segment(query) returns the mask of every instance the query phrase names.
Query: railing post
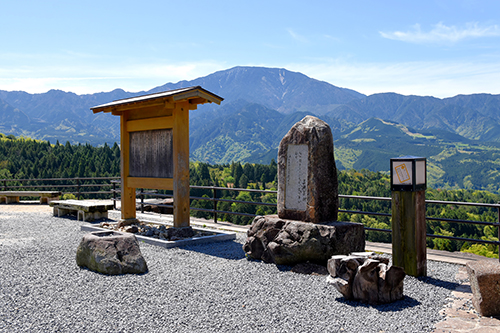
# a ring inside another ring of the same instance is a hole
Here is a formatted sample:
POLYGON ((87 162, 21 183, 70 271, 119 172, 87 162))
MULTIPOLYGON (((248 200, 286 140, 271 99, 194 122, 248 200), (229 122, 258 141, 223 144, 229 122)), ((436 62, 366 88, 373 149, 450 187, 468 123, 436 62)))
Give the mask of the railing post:
POLYGON ((141 205, 140 203, 141 209, 141 213, 144 213, 144 190, 145 189, 141 188, 140 191, 141 205))
POLYGON ((217 190, 214 186, 213 189, 213 200, 214 218, 214 223, 217 223, 217 190))
POLYGON ((113 187, 113 209, 116 210, 116 182, 112 180, 111 180, 113 187))
POLYGON ((5 179, 3 180, 4 184, 4 191, 7 191, 7 180, 5 179))
POLYGON ((78 192, 77 196, 77 200, 80 200, 80 178, 77 177, 76 179, 77 181, 77 192, 78 192))

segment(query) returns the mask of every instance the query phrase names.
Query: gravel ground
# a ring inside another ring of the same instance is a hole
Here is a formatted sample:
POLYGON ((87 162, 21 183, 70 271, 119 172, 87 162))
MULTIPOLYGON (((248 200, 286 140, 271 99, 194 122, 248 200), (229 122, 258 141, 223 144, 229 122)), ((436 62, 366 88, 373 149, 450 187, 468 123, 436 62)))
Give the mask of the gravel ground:
POLYGON ((325 282, 327 277, 295 274, 289 268, 247 260, 241 248, 246 236, 240 234, 236 240, 174 249, 165 249, 141 243, 141 251, 148 264, 149 272, 141 275, 106 276, 77 267, 75 259, 76 249, 84 233, 79 229, 82 223, 72 219, 56 218, 47 212, 37 213, 7 212, 0 210, 0 332, 249 332, 423 332, 432 330, 434 324, 443 319, 438 313, 443 307, 456 284, 455 277, 459 266, 428 261, 428 278, 405 277, 405 299, 388 305, 372 306, 344 300, 339 292, 325 282))

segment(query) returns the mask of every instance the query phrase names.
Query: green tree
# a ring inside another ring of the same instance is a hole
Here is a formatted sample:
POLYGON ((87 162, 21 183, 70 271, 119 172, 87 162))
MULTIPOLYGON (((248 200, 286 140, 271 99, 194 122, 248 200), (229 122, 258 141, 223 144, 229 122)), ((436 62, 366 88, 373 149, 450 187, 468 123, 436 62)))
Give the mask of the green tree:
POLYGON ((246 174, 243 174, 240 178, 238 185, 239 188, 247 188, 248 184, 248 176, 247 178, 246 174))

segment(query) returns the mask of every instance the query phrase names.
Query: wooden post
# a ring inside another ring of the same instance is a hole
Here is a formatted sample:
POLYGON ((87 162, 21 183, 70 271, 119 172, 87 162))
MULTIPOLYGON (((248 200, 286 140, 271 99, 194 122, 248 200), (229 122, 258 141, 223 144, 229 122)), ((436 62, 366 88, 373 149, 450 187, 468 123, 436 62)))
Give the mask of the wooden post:
POLYGON ((392 243, 393 265, 404 268, 406 274, 413 276, 426 276, 427 271, 426 248, 425 190, 417 191, 392 191, 392 243))
POLYGON ((113 189, 112 187, 113 195, 113 209, 116 210, 116 184, 112 179, 111 183, 112 181, 113 189))
POLYGON ((213 203, 214 215, 213 217, 214 223, 217 223, 217 190, 214 185, 213 190, 213 203))
POLYGON ((190 217, 189 168, 189 103, 184 102, 182 103, 177 103, 173 113, 174 120, 173 133, 173 147, 174 171, 173 184, 174 210, 174 227, 186 227, 190 226, 190 217))
MULTIPOLYGON (((497 222, 500 223, 500 207, 498 207, 497 210, 497 222)), ((500 227, 497 227, 498 237, 499 242, 500 240, 500 227)), ((500 261, 500 244, 498 245, 499 255, 499 263, 500 261)), ((500 202, 497 203, 500 204, 500 202)))
POLYGON ((141 203, 140 205, 141 213, 144 213, 144 189, 142 188, 141 187, 140 192, 141 203))
POLYGON ((121 124, 121 177, 122 181, 121 188, 121 218, 123 222, 127 220, 131 221, 136 220, 136 199, 135 188, 128 187, 127 179, 129 175, 129 147, 130 137, 129 133, 127 129, 127 121, 129 116, 129 112, 124 112, 120 118, 121 124))

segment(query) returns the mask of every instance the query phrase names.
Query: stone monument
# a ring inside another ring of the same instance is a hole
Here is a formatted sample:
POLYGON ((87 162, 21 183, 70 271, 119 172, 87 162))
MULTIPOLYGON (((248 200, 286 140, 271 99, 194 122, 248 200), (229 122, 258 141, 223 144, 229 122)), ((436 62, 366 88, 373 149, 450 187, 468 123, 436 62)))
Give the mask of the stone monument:
POLYGON ((365 246, 365 236, 363 224, 337 221, 338 207, 338 186, 333 141, 330 127, 324 121, 312 116, 307 116, 294 125, 281 141, 278 154, 278 215, 260 216, 255 218, 248 232, 248 238, 243 248, 249 257, 277 264, 295 264, 308 261, 325 264, 332 255, 363 251, 365 246))
POLYGON ((277 200, 278 216, 283 219, 287 219, 317 223, 337 220, 338 204, 338 190, 337 173, 334 155, 333 139, 329 125, 316 117, 307 116, 299 122, 295 124, 283 138, 279 146, 278 157, 278 195, 277 200))

